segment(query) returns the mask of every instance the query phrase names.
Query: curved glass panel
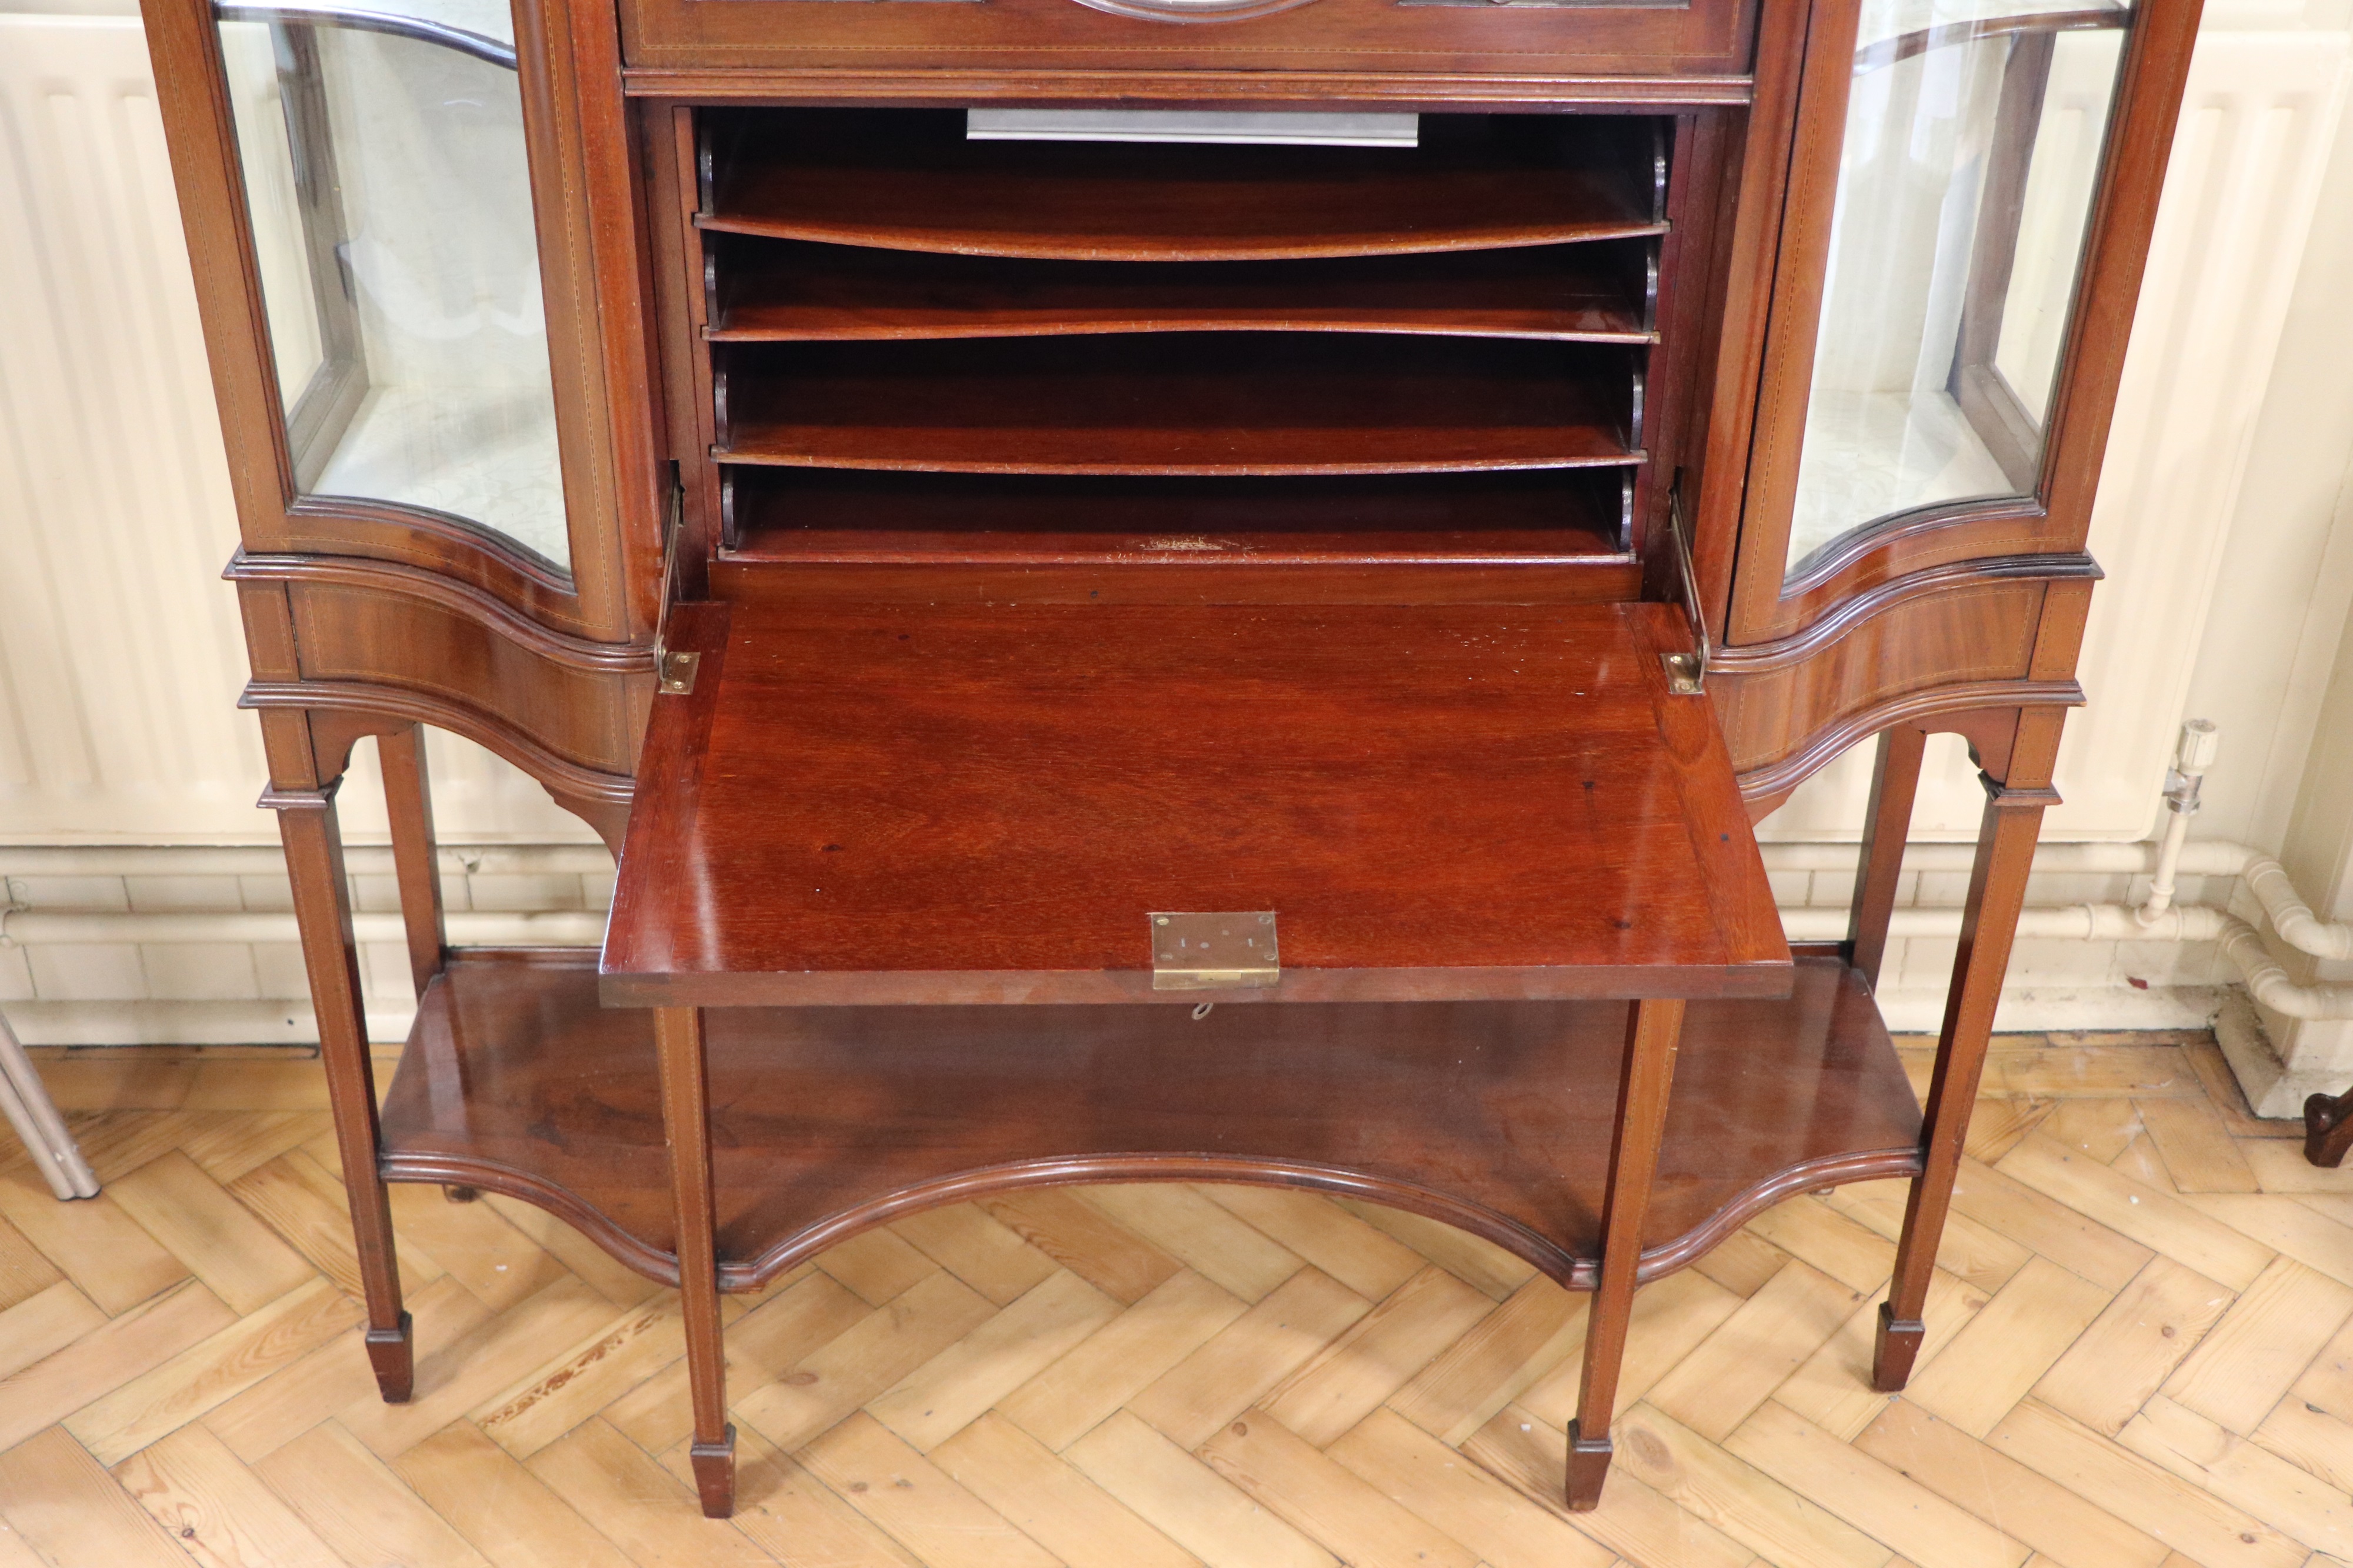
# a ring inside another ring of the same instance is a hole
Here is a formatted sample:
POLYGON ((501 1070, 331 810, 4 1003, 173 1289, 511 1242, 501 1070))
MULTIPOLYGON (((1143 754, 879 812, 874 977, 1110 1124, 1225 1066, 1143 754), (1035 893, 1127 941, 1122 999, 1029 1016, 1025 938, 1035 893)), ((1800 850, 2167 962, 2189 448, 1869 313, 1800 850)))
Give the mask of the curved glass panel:
POLYGON ((397 503, 497 535, 561 570, 569 561, 548 347, 510 11, 502 0, 428 0, 395 8, 344 0, 312 0, 286 6, 221 5, 216 9, 271 342, 299 489, 306 495, 397 503))
POLYGON ((2039 480, 2046 422, 2108 126, 2129 11, 2097 0, 2063 11, 2000 0, 1866 0, 1854 66, 1787 563, 1789 576, 1801 575, 1857 532, 1915 509, 1965 500, 2031 496, 2039 480))

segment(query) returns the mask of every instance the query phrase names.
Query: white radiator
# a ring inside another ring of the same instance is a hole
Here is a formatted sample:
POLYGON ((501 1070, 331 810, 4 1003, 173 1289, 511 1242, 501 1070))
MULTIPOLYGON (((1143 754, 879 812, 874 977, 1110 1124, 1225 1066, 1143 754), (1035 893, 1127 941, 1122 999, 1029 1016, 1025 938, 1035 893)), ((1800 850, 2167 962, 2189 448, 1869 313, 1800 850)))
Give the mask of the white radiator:
POLYGON ((263 764, 254 721, 233 708, 245 671, 234 597, 217 579, 237 534, 143 37, 137 17, 0 16, 0 834, 14 839, 258 835, 269 826, 249 814, 263 764))
MULTIPOLYGON (((236 522, 183 237, 142 31, 136 16, 0 14, 0 842, 269 842, 275 825, 252 804, 266 778, 256 721, 234 707, 247 668, 233 592, 218 577, 237 542, 236 522)), ((435 737, 436 798, 446 832, 474 838, 583 839, 589 835, 526 779, 469 744, 435 737)), ((366 749, 343 800, 347 829, 360 838, 383 834, 380 797, 366 749)))

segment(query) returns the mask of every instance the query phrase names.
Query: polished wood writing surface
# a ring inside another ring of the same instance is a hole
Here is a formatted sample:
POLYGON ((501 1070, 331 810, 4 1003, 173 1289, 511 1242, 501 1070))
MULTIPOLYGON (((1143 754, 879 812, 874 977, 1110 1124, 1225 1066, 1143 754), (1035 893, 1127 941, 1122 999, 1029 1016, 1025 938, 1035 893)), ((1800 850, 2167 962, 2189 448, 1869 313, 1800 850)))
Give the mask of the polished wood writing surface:
MULTIPOLYGON (((720 1280, 729 1289, 752 1289, 811 1253, 896 1214, 1021 1186, 1123 1179, 1227 1180, 1316 1187, 1422 1212, 1487 1237, 1577 1289, 1592 1285, 1628 1011, 1621 1002, 1220 1005, 1198 1021, 1180 1009, 1123 1006, 716 1009, 706 1014, 720 1280)), ((600 1007, 587 955, 547 953, 465 955, 436 980, 384 1105, 385 1172, 395 1179, 463 1182, 526 1197, 564 1215, 638 1269, 671 1278, 675 1240, 648 1012, 600 1007)), ((1689 1004, 1641 1262, 1645 1279, 1687 1264, 1758 1210, 1799 1190, 1915 1172, 1921 1114, 1867 990, 1841 962, 1800 960, 1790 999, 1689 1004)))
POLYGON ((1668 695, 1659 656, 1683 646, 1680 614, 1664 605, 1443 606, 772 605, 681 606, 673 646, 702 651, 694 693, 657 700, 604 958, 607 1000, 673 1004, 1286 999, 1786 994, 1790 973, 1777 913, 1706 698, 1668 695), (1233 993, 1154 993, 1146 915, 1155 910, 1275 910, 1282 983, 1233 993))

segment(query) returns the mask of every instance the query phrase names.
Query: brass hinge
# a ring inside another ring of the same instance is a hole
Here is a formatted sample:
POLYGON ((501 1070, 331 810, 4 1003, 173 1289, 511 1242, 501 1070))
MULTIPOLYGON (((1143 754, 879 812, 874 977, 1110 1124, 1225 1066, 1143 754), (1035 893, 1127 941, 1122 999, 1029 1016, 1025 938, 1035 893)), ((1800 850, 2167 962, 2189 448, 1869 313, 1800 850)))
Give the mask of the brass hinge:
POLYGON ((673 650, 667 646, 667 620, 671 603, 677 552, 682 534, 682 488, 674 472, 665 541, 659 606, 652 652, 660 694, 689 695, 693 689, 701 654, 673 650))
POLYGON ((1281 980, 1274 911, 1217 912, 1154 912, 1149 915, 1154 990, 1192 990, 1263 988, 1275 986, 1281 980))
POLYGON ((1697 646, 1694 652, 1662 654, 1669 691, 1676 695, 1702 695, 1713 649, 1683 519, 1680 481, 1670 491, 1667 527, 1697 646))

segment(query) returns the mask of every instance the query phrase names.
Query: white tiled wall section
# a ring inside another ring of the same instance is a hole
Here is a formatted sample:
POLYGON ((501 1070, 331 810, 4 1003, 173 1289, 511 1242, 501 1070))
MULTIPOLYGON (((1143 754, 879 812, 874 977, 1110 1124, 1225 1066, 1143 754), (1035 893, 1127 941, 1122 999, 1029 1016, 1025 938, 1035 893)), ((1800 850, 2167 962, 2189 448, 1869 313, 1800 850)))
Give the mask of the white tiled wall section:
MULTIPOLYGON (((2021 938, 2015 943, 1997 1028, 2182 1027, 2202 1025, 2219 1003, 2219 988, 2237 981, 2237 973, 2216 944, 2021 938)), ((1883 1009, 1898 1030, 1932 1031, 1939 1021, 1957 945, 1953 938, 1891 939, 1879 987, 1883 1009)), ((2029 907, 2139 903, 2148 896, 2148 876, 2043 872, 2031 878, 2027 897, 2029 907)), ((1768 872, 1781 910, 1846 910, 1852 900, 1854 871, 1818 870, 1768 872)), ((1899 909, 1951 910, 1963 904, 1969 877, 1964 870, 1906 871, 1898 883, 1899 909)), ((2176 903, 2228 907, 2243 918, 2258 919, 2259 911, 2233 877, 2182 876, 2177 879, 2176 903)))
MULTIPOLYGON (((304 1038, 311 1027, 300 948, 293 942, 0 943, 0 997, 26 1037, 69 1043, 162 1039, 304 1038)), ((0 868, 11 909, 51 912, 195 915, 284 912, 291 903, 277 852, 262 847, 54 851, 0 848, 0 868)), ((2015 950, 2001 1022, 2005 1027, 2181 1026, 2201 1022, 2232 973, 2213 944, 2021 940, 2015 950)), ((440 861, 446 909, 488 914, 573 910, 597 913, 609 908, 615 879, 609 857, 594 845, 444 847, 440 861)), ((1934 1028, 1953 959, 1951 939, 1892 941, 1880 990, 1893 1023, 1908 1029, 1934 1028)), ((362 943, 363 981, 378 1037, 402 1030, 413 1002, 405 951, 396 942, 362 943)), ((2147 895, 2146 876, 2040 873, 2028 898, 2032 905, 2136 902, 2147 895)), ((1844 910, 1852 897, 1852 868, 1770 871, 1777 900, 1785 910, 1844 910)), ((360 846, 349 853, 355 910, 396 913, 396 887, 387 849, 360 846)), ((1899 908, 1957 909, 1966 893, 1967 873, 1956 870, 1907 871, 1898 889, 1899 908)), ((2242 916, 2254 913, 2231 877, 2182 877, 2177 897, 2182 903, 2236 904, 2242 916)))
MULTIPOLYGON (((40 1005, 20 1031, 34 1039, 63 1027, 52 1008, 82 1004, 293 1004, 298 1017, 265 1019, 271 1038, 308 1030, 307 984, 296 942, 17 943, 0 939, 0 1003, 40 1005)), ((291 912, 291 899, 281 860, 274 849, 256 847, 53 852, 0 848, 7 910, 51 913, 218 914, 291 912), (111 858, 126 867, 121 873, 89 868, 111 858)), ((440 858, 444 903, 448 911, 533 912, 562 910, 601 912, 610 907, 615 879, 610 857, 594 845, 443 848, 440 858)), ((361 949, 363 980, 372 1010, 394 1021, 413 1001, 405 950, 397 943, 364 942, 361 949)), ((348 852, 353 908, 363 913, 397 913, 397 887, 388 850, 361 847, 348 852)), ((206 1021, 200 1007, 189 1014, 191 1031, 215 1036, 244 1013, 206 1021)), ((95 1012, 71 1027, 78 1036, 105 1016, 95 1012)), ((142 1035, 170 1023, 160 1016, 141 1026, 142 1035)))

